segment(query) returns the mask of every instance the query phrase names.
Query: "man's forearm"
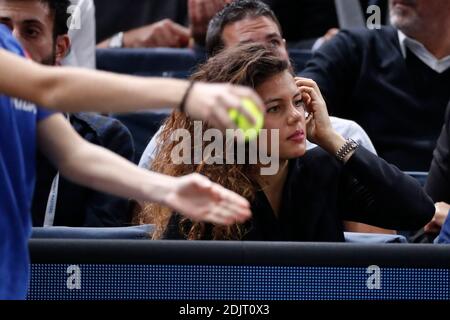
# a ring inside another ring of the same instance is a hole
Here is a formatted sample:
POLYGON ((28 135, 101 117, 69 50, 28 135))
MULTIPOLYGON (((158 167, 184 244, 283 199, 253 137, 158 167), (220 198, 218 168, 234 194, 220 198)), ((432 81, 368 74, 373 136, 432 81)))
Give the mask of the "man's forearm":
POLYGON ((128 112, 151 108, 174 107, 179 104, 188 86, 187 81, 168 79, 136 77, 115 74, 70 68, 60 68, 44 67, 23 59, 0 49, 0 93, 28 100, 52 109, 56 109, 67 112, 93 111, 102 112, 128 112))
POLYGON ((105 149, 84 142, 82 149, 81 147, 68 159, 59 164, 60 173, 73 182, 107 193, 125 198, 163 203, 167 194, 173 189, 175 182, 175 178, 162 175, 138 168, 128 161, 105 149))
POLYGON ((68 112, 83 111, 112 112, 129 112, 153 108, 157 108, 168 107, 173 108, 178 106, 188 86, 186 81, 170 79, 135 77, 111 74, 104 72, 86 72, 82 70, 68 68, 65 70, 59 68, 56 73, 47 75, 48 79, 42 86, 42 90, 54 92, 43 101, 44 106, 54 107, 68 112))

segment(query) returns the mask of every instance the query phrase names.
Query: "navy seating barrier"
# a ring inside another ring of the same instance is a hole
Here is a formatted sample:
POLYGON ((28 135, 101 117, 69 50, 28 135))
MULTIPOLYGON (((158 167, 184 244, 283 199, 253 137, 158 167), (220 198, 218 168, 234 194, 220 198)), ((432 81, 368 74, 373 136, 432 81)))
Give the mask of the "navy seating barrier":
POLYGON ((52 227, 46 228, 38 227, 34 227, 32 233, 32 238, 35 239, 107 239, 111 240, 116 239, 126 239, 130 240, 149 239, 154 230, 154 225, 143 225, 139 226, 122 227, 112 228, 96 228, 74 227, 52 227))
MULTIPOLYGON (((161 48, 151 48, 149 49, 97 49, 96 55, 97 57, 97 69, 102 70, 125 74, 148 76, 156 76, 182 78, 187 78, 195 69, 198 64, 206 60, 206 56, 203 50, 183 49, 161 48)), ((293 49, 289 52, 292 61, 297 71, 302 70, 313 54, 308 50, 293 49)))
MULTIPOLYGON (((151 238, 151 235, 154 230, 154 225, 139 225, 141 226, 136 226, 113 228, 86 228, 80 227, 76 228, 70 227, 55 227, 47 228, 37 227, 33 228, 32 237, 34 239, 111 239, 129 239, 127 240, 138 239, 147 240, 151 238)), ((406 243, 407 241, 405 237, 398 235, 372 234, 366 233, 355 233, 345 232, 345 238, 346 242, 351 243, 371 244, 380 243, 406 243)))
POLYGON ((30 241, 31 277, 28 299, 35 300, 131 299, 162 300, 301 300, 405 299, 450 300, 450 245, 403 245, 399 244, 383 245, 315 243, 259 242, 173 241, 81 240, 49 240, 37 239, 30 241))
POLYGON ((186 49, 154 48, 149 49, 97 49, 96 53, 97 59, 97 69, 107 71, 125 74, 148 76, 158 76, 182 78, 186 78, 192 70, 197 64, 205 59, 205 54, 201 51, 186 49))

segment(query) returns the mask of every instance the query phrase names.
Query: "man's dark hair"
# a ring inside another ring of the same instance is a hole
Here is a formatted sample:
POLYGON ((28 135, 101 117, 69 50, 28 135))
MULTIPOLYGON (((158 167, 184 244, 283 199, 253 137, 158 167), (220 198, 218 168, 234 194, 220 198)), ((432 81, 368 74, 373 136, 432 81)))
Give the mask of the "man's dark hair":
POLYGON ((268 5, 261 1, 257 0, 235 0, 224 7, 224 9, 217 13, 212 19, 209 24, 206 39, 206 48, 208 56, 212 56, 223 49, 225 46, 222 37, 223 29, 229 24, 249 18, 267 17, 273 20, 277 25, 282 36, 282 30, 278 19, 268 5))
POLYGON ((68 9, 71 4, 70 0, 38 0, 41 2, 49 6, 50 12, 54 18, 53 37, 56 41, 57 36, 64 35, 68 33, 68 21, 70 17, 70 12, 69 14, 68 9))
POLYGON ((261 84, 270 78, 287 70, 294 76, 294 71, 290 63, 281 57, 272 49, 262 43, 246 43, 230 47, 219 52, 215 55, 209 58, 206 63, 200 66, 197 72, 192 75, 191 80, 215 83, 231 83, 256 88, 261 84))

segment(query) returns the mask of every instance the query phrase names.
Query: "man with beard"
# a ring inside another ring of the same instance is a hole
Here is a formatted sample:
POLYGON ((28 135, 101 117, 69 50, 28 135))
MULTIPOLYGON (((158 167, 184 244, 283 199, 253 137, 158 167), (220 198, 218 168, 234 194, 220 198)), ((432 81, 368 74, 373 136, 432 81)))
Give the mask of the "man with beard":
POLYGON ((328 104, 330 114, 356 121, 367 131, 381 157, 406 171, 428 171, 443 121, 447 104, 450 98, 450 22, 450 0, 389 0, 392 27, 384 27, 379 30, 344 30, 317 51, 307 65, 302 75, 317 82, 328 104))

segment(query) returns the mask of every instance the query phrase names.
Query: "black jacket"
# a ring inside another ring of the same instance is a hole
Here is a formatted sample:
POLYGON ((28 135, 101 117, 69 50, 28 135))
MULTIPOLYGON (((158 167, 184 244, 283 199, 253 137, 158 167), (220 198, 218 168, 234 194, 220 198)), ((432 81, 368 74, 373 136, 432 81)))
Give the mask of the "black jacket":
MULTIPOLYGON (((253 218, 246 224, 247 233, 242 240, 269 241, 325 241, 340 242, 344 241, 342 221, 345 220, 365 223, 389 229, 402 230, 419 229, 432 219, 434 212, 434 205, 416 180, 406 175, 394 166, 377 157, 361 146, 344 166, 321 148, 316 148, 310 151, 303 157, 290 161, 288 177, 284 186, 280 216, 276 218, 264 193, 260 191, 252 205, 253 218)), ((172 215, 165 237, 169 239, 182 239, 178 224, 180 215, 172 215)), ((204 239, 211 239, 211 235, 207 234, 204 239)))
POLYGON ((326 100, 331 115, 353 120, 364 128, 373 142, 378 153, 381 157, 405 171, 428 171, 432 158, 432 154, 442 126, 446 107, 450 98, 450 68, 440 74, 431 69, 408 50, 406 60, 401 52, 397 29, 387 27, 380 30, 344 30, 317 51, 307 65, 302 75, 311 78, 317 82, 326 100))
MULTIPOLYGON (((73 183, 60 176, 58 192, 58 197, 55 215, 54 226, 83 227, 118 227, 129 224, 131 219, 128 200, 99 192, 73 183)), ((86 140, 92 143, 103 147, 131 161, 134 159, 134 147, 131 135, 126 127, 117 120, 95 114, 77 113, 70 116, 71 123, 75 130, 86 140)), ((51 184, 57 172, 56 168, 38 151, 36 167, 37 171, 35 192, 32 207, 33 227, 43 227, 45 212, 50 190, 51 184)))

